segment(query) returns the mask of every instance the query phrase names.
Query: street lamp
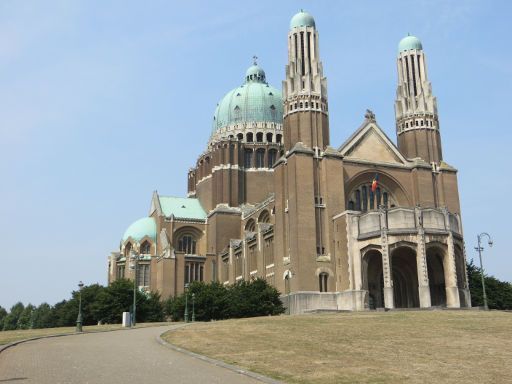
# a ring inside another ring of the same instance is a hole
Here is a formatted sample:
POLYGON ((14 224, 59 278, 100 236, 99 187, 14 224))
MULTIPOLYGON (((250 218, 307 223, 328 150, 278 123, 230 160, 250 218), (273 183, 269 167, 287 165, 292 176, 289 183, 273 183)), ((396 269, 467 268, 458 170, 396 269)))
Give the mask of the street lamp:
POLYGON ((188 289, 189 285, 187 282, 185 285, 185 309, 184 320, 187 324, 188 320, 188 289))
POLYGON ((131 260, 130 269, 134 269, 134 275, 133 296, 132 317, 132 326, 136 326, 136 302, 137 280, 137 268, 138 256, 134 250, 132 250, 130 260, 131 260))
POLYGON ((488 305, 484 279, 484 270, 482 262, 482 252, 484 249, 481 245, 481 241, 483 237, 487 237, 488 239, 488 243, 489 247, 492 247, 493 243, 493 242, 489 234, 485 232, 482 233, 478 235, 477 234, 478 246, 474 249, 478 251, 479 255, 480 262, 481 276, 482 288, 483 292, 484 308, 485 310, 489 310, 488 305))
POLYGON ((192 322, 195 322, 195 293, 192 293, 192 322))
POLYGON ((84 285, 82 281, 80 281, 78 285, 79 289, 79 310, 77 319, 76 324, 76 332, 82 332, 82 325, 83 319, 82 312, 81 293, 81 291, 84 285))

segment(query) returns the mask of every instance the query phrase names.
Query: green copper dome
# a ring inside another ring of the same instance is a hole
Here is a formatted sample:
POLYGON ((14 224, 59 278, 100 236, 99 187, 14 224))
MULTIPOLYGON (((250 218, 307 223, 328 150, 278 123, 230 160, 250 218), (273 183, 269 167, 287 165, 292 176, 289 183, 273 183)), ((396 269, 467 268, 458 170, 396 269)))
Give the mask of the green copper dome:
POLYGON ((122 239, 124 243, 130 237, 134 240, 138 242, 146 236, 150 237, 154 242, 156 239, 156 224, 154 218, 150 217, 146 217, 138 220, 131 224, 125 232, 122 239))
POLYGON ((243 123, 264 122, 282 124, 283 120, 283 103, 281 91, 275 88, 267 83, 264 70, 255 63, 246 72, 246 76, 244 84, 228 92, 218 104, 213 116, 212 132, 232 124, 243 123))
POLYGON ((420 40, 416 37, 414 36, 408 35, 400 41, 398 48, 399 53, 410 50, 422 50, 422 44, 420 40))
POLYGON ((290 22, 290 29, 292 29, 298 27, 304 27, 306 26, 315 27, 315 22, 313 16, 308 13, 301 10, 300 12, 293 16, 290 22))

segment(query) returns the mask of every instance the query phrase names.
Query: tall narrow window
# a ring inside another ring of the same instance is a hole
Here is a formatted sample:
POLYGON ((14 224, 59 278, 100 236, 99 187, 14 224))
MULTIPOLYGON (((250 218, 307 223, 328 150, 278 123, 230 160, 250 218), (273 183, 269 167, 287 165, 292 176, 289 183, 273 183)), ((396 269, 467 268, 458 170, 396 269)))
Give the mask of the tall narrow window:
POLYGON ((327 292, 327 288, 328 274, 324 272, 323 272, 319 274, 319 291, 322 292, 327 292))
POLYGON ((250 149, 246 149, 244 153, 244 167, 247 168, 251 168, 252 166, 252 161, 253 151, 250 149))
POLYGON ((387 192, 383 192, 383 203, 384 207, 386 207, 387 209, 388 205, 388 194, 387 192))
POLYGON ((256 152, 256 167, 259 168, 264 168, 264 166, 265 150, 260 148, 256 152))
POLYGON ((361 198, 360 191, 358 190, 356 190, 355 195, 356 200, 356 204, 355 209, 359 211, 361 210, 361 198))
POLYGON ((268 153, 268 168, 272 168, 276 160, 276 155, 277 151, 274 149, 270 149, 268 153))
POLYGON ((196 252, 196 240, 190 235, 186 235, 182 237, 181 237, 179 241, 178 242, 178 251, 183 252, 187 254, 195 254, 196 252))
POLYGON ((374 193, 370 188, 369 199, 370 210, 374 209, 374 193))
POLYGON ((362 209, 363 211, 367 211, 368 209, 368 199, 367 188, 368 187, 364 186, 362 188, 362 209))
POLYGON ((143 254, 150 254, 151 245, 147 240, 143 242, 140 248, 140 253, 143 254))
POLYGON ((378 187, 376 190, 376 207, 379 208, 381 204, 381 189, 378 187))
POLYGON ((263 134, 262 132, 258 132, 256 135, 256 141, 259 143, 263 142, 263 134))
POLYGON ((247 143, 248 142, 253 142, 253 134, 252 132, 248 132, 246 136, 247 143))

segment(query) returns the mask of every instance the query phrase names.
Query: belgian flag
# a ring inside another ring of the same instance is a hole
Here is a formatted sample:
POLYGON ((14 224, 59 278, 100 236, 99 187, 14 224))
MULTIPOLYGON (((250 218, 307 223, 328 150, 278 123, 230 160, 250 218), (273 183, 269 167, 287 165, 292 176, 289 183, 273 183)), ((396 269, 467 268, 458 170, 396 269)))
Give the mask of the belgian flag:
POLYGON ((378 186, 378 183, 379 175, 376 173, 372 181, 371 188, 372 192, 375 192, 378 186))

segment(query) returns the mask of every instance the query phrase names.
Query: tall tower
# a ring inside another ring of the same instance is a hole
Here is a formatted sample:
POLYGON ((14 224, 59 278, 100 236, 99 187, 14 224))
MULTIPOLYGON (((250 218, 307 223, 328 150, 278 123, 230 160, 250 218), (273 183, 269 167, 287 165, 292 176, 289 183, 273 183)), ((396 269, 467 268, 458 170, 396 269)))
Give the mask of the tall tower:
POLYGON ((397 96, 395 103, 396 126, 399 150, 408 158, 419 157, 429 163, 439 164, 442 159, 442 154, 436 98, 433 96, 431 84, 428 80, 426 61, 421 42, 418 38, 408 35, 399 42, 397 62, 398 76, 397 96))
POLYGON ((329 144, 327 89, 327 82, 324 76, 319 54, 318 32, 316 31, 314 19, 310 14, 301 10, 291 19, 288 37, 288 56, 289 60, 286 66, 286 78, 283 82, 284 116, 284 142, 285 150, 290 150, 297 142, 301 142, 306 146, 316 151, 325 149, 329 144))
MULTIPOLYGON (((319 291, 319 278, 315 271, 327 270, 335 271, 332 236, 332 215, 343 210, 344 198, 342 159, 336 151, 329 148, 329 132, 327 98, 327 82, 323 74, 319 53, 319 40, 313 17, 302 10, 291 19, 288 41, 288 61, 283 89, 284 108, 283 133, 285 152, 274 168, 275 192, 275 249, 276 261, 278 276, 288 276, 289 280, 278 282, 278 288, 284 292, 319 291)), ((334 273, 326 274, 321 290, 334 291, 336 282, 334 273)))

